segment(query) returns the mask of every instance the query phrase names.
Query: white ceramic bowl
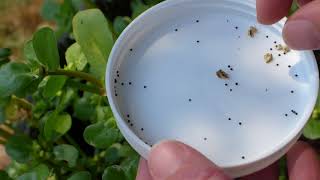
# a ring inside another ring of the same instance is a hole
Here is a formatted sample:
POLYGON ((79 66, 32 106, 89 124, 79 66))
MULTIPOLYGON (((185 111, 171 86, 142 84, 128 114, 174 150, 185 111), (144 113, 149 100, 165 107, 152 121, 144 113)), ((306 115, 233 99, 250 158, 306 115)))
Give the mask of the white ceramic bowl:
POLYGON ((244 0, 167 0, 144 13, 131 23, 121 35, 117 41, 110 55, 106 75, 106 84, 109 102, 120 129, 126 139, 141 156, 147 157, 152 145, 162 140, 172 139, 181 141, 197 149, 216 164, 225 169, 227 173, 233 177, 237 177, 252 173, 269 165, 284 155, 299 137, 303 128, 311 114, 316 101, 318 90, 318 71, 314 56, 311 51, 291 51, 287 53, 277 50, 276 45, 283 44, 281 33, 285 20, 271 26, 257 24, 254 1, 244 0), (230 76, 227 80, 218 78, 216 72, 221 69, 230 76), (259 30, 253 38, 247 35, 250 26, 254 26, 259 30), (266 63, 263 56, 267 53, 273 53, 273 59, 272 63, 266 63))

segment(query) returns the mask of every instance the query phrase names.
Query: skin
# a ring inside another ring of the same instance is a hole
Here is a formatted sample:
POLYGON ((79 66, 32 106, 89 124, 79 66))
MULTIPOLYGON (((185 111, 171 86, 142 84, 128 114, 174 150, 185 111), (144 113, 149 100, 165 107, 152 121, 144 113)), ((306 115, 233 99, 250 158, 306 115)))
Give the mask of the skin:
MULTIPOLYGON (((153 147, 149 155, 148 160, 141 159, 136 180, 231 180, 221 169, 196 150, 180 142, 174 141, 164 141, 153 147)), ((300 9, 288 19, 283 30, 283 37, 288 46, 293 49, 300 50, 313 50, 320 49, 320 0, 298 0, 300 9)), ((286 155, 288 175, 290 180, 320 180, 320 163, 317 154, 311 146, 304 142, 297 142, 286 155)), ((262 24, 270 25, 275 23, 287 15, 291 6, 293 0, 257 0, 257 19, 262 24)), ((279 172, 278 162, 256 173, 240 178, 242 180, 278 180, 279 172)))

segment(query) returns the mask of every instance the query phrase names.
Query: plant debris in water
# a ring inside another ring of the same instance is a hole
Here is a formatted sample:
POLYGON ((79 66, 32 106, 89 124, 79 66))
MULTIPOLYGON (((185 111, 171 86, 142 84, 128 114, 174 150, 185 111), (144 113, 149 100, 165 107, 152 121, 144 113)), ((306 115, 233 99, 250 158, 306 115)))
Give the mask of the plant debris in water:
POLYGON ((248 30, 248 34, 250 37, 254 37, 255 35, 258 31, 259 30, 255 27, 254 26, 250 26, 250 29, 248 30))
POLYGON ((266 63, 269 63, 273 61, 273 55, 270 53, 268 53, 264 55, 264 59, 266 63))
POLYGON ((223 79, 229 79, 229 75, 224 71, 220 69, 220 70, 217 71, 216 74, 218 78, 223 79))

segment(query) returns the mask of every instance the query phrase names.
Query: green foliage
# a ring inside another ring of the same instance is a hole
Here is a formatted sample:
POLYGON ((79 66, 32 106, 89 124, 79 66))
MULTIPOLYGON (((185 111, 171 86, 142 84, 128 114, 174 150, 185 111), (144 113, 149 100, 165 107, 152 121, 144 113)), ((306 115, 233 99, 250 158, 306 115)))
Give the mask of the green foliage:
POLYGON ((59 62, 60 60, 57 45, 57 41, 54 32, 49 28, 46 27, 39 30, 34 34, 32 42, 33 42, 33 47, 38 60, 50 70, 54 70, 60 67, 59 62))
POLYGON ((124 172, 122 168, 121 167, 121 166, 114 165, 114 166, 107 167, 104 171, 102 178, 102 180, 126 180, 126 177, 124 172))
POLYGON ((62 136, 71 128, 72 120, 70 115, 66 113, 60 114, 57 113, 57 112, 54 112, 47 114, 48 115, 43 118, 44 127, 43 134, 44 138, 48 141, 55 141, 62 136))
POLYGON ((30 71, 29 67, 25 64, 13 62, 10 62, 0 67, 0 75, 1 73, 0 80, 0 98, 3 98, 8 97, 12 95, 15 95, 20 97, 24 97, 26 92, 26 90, 30 84, 31 84, 35 77, 30 73, 30 71))
POLYGON ((303 135, 308 138, 313 140, 320 139, 320 113, 319 109, 315 109, 313 113, 311 119, 310 117, 309 121, 305 127, 303 131, 303 135))
POLYGON ((0 173, 0 179, 3 180, 10 180, 11 179, 7 173, 7 172, 1 170, 0 173))
POLYGON ((42 93, 44 98, 51 98, 55 96, 63 87, 67 79, 65 76, 50 76, 45 83, 42 93))
POLYGON ((12 53, 10 49, 6 48, 0 48, 0 66, 4 64, 9 62, 9 58, 11 54, 12 53))
POLYGON ((288 16, 290 16, 296 12, 299 8, 299 6, 297 0, 293 0, 290 10, 288 16))
POLYGON ((113 37, 111 32, 109 28, 108 22, 101 11, 96 9, 91 9, 83 11, 76 14, 73 20, 73 29, 75 38, 77 42, 80 46, 90 66, 90 71, 94 76, 100 80, 102 80, 104 76, 107 60, 107 58, 112 48, 113 44, 113 37))
POLYGON ((8 139, 8 141, 5 146, 6 151, 9 156, 14 160, 21 163, 25 163, 31 160, 32 146, 32 141, 27 136, 23 135, 14 135, 8 139))
POLYGON ((42 164, 39 165, 31 170, 32 171, 23 174, 16 179, 18 180, 43 180, 47 179, 50 173, 48 167, 46 165, 42 164))
POLYGON ((148 9, 151 6, 149 6, 145 4, 144 4, 142 0, 133 0, 131 4, 132 10, 133 12, 132 17, 135 18, 148 9))
POLYGON ((68 66, 72 68, 70 69, 75 69, 81 71, 84 69, 87 64, 87 60, 81 49, 80 45, 78 43, 74 43, 73 45, 69 47, 66 53, 66 58, 68 66))
POLYGON ((87 127, 84 132, 84 138, 87 143, 97 148, 106 148, 113 144, 114 143, 119 141, 123 138, 122 137, 119 130, 116 127, 116 125, 113 119, 110 119, 106 122, 99 122, 95 124, 93 124, 87 127))
POLYGON ((74 147, 70 145, 66 144, 62 144, 62 145, 55 146, 53 149, 53 152, 55 156, 56 160, 60 161, 64 161, 67 162, 69 167, 74 167, 76 164, 79 154, 78 150, 74 147))
POLYGON ((130 24, 132 20, 128 17, 123 17, 117 16, 119 17, 116 17, 113 23, 113 25, 114 31, 117 36, 119 36, 124 29, 130 24))
POLYGON ((85 171, 80 171, 82 172, 78 172, 74 174, 69 178, 67 179, 70 180, 91 180, 91 174, 89 172, 85 171))

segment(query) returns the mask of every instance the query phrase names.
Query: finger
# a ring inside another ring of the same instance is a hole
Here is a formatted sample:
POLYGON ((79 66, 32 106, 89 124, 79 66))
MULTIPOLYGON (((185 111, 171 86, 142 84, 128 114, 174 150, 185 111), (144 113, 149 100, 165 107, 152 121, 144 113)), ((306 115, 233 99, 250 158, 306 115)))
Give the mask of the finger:
POLYGON ((298 0, 298 3, 300 7, 303 6, 312 1, 313 0, 298 0))
POLYGON ((292 4, 292 1, 294 0, 257 0, 256 6, 257 10, 257 17, 259 22, 263 24, 272 24, 278 21, 287 15, 292 4))
POLYGON ((294 146, 287 154, 287 163, 289 176, 290 180, 319 180, 320 178, 320 166, 318 158, 317 160, 317 155, 315 151, 313 150, 311 146, 304 142, 299 142, 294 145, 294 146))
POLYGON ((149 170, 148 166, 147 161, 142 158, 141 157, 139 164, 139 166, 137 174, 136 180, 152 180, 152 178, 149 172, 149 170))
POLYGON ((279 166, 278 162, 275 162, 275 163, 268 167, 262 170, 255 173, 241 178, 241 180, 278 180, 279 176, 279 166))
POLYGON ((175 141, 165 141, 155 146, 151 151, 148 160, 148 162, 150 173, 155 180, 200 180, 204 179, 213 180, 229 180, 230 178, 224 174, 222 170, 201 154, 194 149, 182 143, 175 141))
POLYGON ((318 0, 317 1, 313 1, 300 8, 297 12, 290 17, 283 30, 283 36, 285 41, 292 49, 301 50, 311 50, 320 49, 320 1, 318 0))

